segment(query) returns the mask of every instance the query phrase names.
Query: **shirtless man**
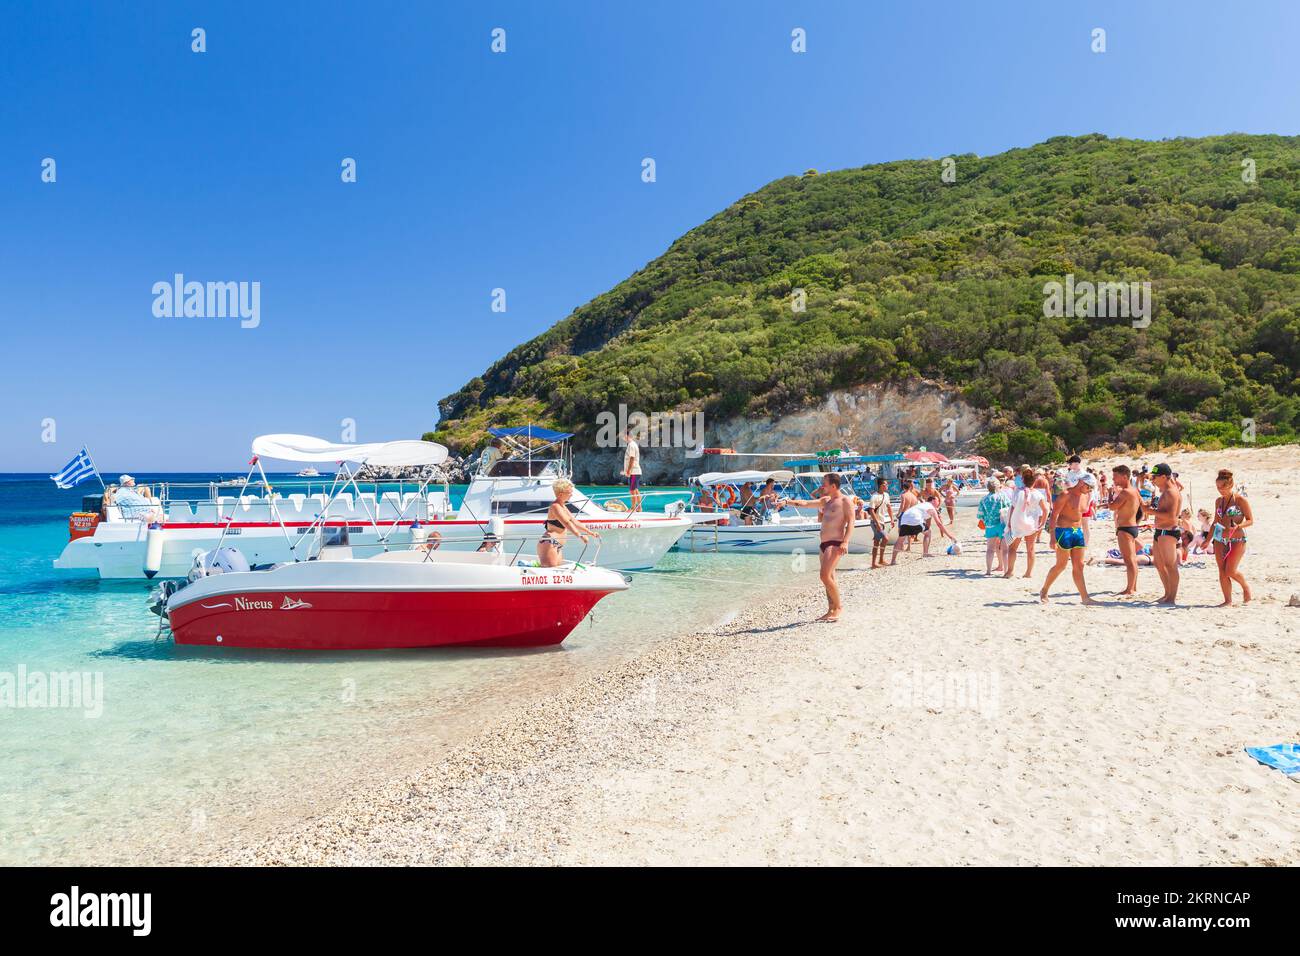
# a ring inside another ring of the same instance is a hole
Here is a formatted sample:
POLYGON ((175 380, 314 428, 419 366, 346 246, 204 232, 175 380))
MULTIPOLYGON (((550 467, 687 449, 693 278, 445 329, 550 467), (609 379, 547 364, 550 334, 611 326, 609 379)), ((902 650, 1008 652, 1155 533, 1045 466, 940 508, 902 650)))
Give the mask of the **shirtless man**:
POLYGON ((1120 464, 1112 469, 1114 489, 1111 499, 1117 538, 1117 544, 1126 572, 1126 588, 1118 594, 1122 597, 1135 595, 1137 590, 1137 543, 1140 530, 1137 514, 1142 500, 1131 480, 1131 472, 1127 465, 1120 464))
POLYGON ((1083 559, 1086 548, 1081 524, 1083 511, 1088 504, 1095 480, 1090 474, 1067 472, 1063 480, 1066 490, 1057 499, 1053 506, 1050 520, 1057 561, 1049 571, 1039 596, 1041 603, 1047 603, 1051 585, 1064 570, 1067 563, 1071 564, 1073 578, 1084 605, 1094 605, 1098 603, 1089 596, 1085 585, 1083 559))
POLYGON ((1167 462, 1155 465, 1151 472, 1152 481, 1160 495, 1154 515, 1154 539, 1152 547, 1153 562, 1164 586, 1164 593, 1157 604, 1175 605, 1180 580, 1178 550, 1181 537, 1179 518, 1182 506, 1182 488, 1167 462))
POLYGON ((854 510, 851 498, 842 492, 840 475, 827 472, 818 491, 819 497, 811 500, 787 499, 783 502, 799 507, 820 509, 820 578, 826 590, 828 601, 828 612, 816 620, 824 622, 836 622, 843 610, 835 574, 838 563, 847 550, 854 528, 854 510))

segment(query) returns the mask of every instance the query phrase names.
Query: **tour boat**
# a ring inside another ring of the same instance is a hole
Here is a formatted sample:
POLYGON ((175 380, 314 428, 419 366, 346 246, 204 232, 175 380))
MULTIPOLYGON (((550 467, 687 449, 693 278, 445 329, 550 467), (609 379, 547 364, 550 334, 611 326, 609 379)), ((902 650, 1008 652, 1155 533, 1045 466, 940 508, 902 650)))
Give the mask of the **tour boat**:
POLYGON ((443 646, 532 647, 560 644, 604 596, 628 588, 624 576, 608 569, 571 563, 549 568, 515 564, 507 553, 455 553, 423 550, 418 547, 355 558, 349 545, 322 547, 316 557, 263 570, 239 570, 216 573, 204 573, 167 596, 165 617, 177 644, 240 648, 340 650, 414 648, 443 646))
MULTIPOLYGON (((780 489, 793 483, 796 475, 788 470, 762 471, 709 472, 689 480, 697 489, 692 501, 682 512, 684 517, 698 519, 677 547, 694 551, 724 551, 742 553, 816 554, 820 550, 821 528, 817 516, 798 513, 792 505, 780 511, 761 507, 748 526, 740 512, 740 487, 747 483, 752 484, 755 496, 761 492, 763 484, 771 477, 780 489), (714 504, 701 503, 701 497, 706 488, 714 500, 714 504)), ((855 520, 853 534, 848 547, 849 553, 871 553, 872 533, 869 519, 855 520)))
MULTIPOLYGON (((499 517, 515 551, 531 556, 544 529, 546 511, 554 500, 553 484, 571 472, 562 445, 573 436, 526 425, 516 429, 492 429, 493 434, 516 443, 517 456, 499 459, 473 477, 459 510, 452 510, 448 485, 432 488, 433 482, 361 482, 345 464, 400 467, 405 460, 419 466, 442 464, 448 452, 434 443, 408 441, 337 445, 306 435, 268 435, 254 439, 247 486, 237 495, 223 495, 215 484, 164 483, 157 485, 152 505, 128 511, 99 495, 84 498, 82 510, 69 517, 69 541, 53 567, 61 569, 94 569, 104 579, 174 578, 188 575, 195 550, 208 551, 223 542, 236 544, 254 567, 294 560, 303 551, 299 539, 317 526, 347 529, 352 545, 371 553, 387 548, 401 548, 435 534, 443 551, 475 551, 499 517), (287 479, 270 482, 262 468, 261 459, 340 464, 339 472, 325 479, 329 487, 287 479), (550 458, 534 453, 557 440, 561 451, 550 458)), ((600 536, 602 566, 627 570, 652 568, 693 524, 689 519, 657 512, 616 511, 575 490, 568 507, 600 536)), ((589 555, 581 542, 572 536, 565 555, 585 561, 589 555)))

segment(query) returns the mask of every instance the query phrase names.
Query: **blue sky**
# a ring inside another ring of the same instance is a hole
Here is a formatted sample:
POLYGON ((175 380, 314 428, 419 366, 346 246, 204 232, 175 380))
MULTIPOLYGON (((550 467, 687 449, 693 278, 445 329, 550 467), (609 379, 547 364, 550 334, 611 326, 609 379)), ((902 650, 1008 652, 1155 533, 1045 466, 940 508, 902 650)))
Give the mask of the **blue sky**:
POLYGON ((1094 132, 1139 138, 1300 131, 1300 58, 1294 55, 1300 4, 1267 1, 1241 8, 1210 2, 658 2, 652 3, 6 3, 0 12, 0 309, 7 362, 0 383, 0 471, 43 471, 62 465, 85 441, 105 470, 237 469, 255 433, 293 430, 338 439, 342 419, 355 419, 358 441, 416 436, 437 422, 436 402, 500 356, 661 254, 675 238, 743 195, 782 175, 965 152, 987 154, 1061 135, 1094 132), (261 282, 260 326, 244 330, 236 319, 154 316, 152 285, 180 273, 193 280, 261 282), (1107 53, 1090 52, 1092 28, 1107 29, 1107 53), (342 158, 357 160, 357 183, 340 182, 342 158), (506 289, 508 312, 491 312, 491 289, 506 289), (207 53, 191 52, 192 28, 206 29, 207 53), (641 182, 642 158, 656 159, 657 183, 641 182), (807 30, 807 53, 790 51, 793 28, 807 30), (506 29, 507 53, 490 52, 494 27, 506 29), (40 181, 44 158, 56 160, 57 182, 40 181), (43 443, 42 420, 55 420, 57 442, 43 443))

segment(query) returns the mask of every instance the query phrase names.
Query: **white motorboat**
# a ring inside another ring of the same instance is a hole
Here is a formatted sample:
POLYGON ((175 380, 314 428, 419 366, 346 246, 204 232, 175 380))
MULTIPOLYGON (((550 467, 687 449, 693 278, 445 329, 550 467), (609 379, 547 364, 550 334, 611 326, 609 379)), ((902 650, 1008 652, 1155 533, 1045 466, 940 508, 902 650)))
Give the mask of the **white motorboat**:
POLYGON ((306 559, 264 570, 236 570, 214 573, 221 565, 203 554, 195 563, 200 572, 193 581, 173 591, 174 582, 166 582, 167 596, 162 611, 177 644, 236 648, 346 650, 448 646, 531 647, 560 644, 601 598, 629 587, 624 576, 608 569, 569 563, 550 568, 521 566, 504 554, 463 554, 423 550, 417 545, 364 558, 355 557, 349 545, 331 545, 306 559))
MULTIPOLYGON (((678 547, 695 551, 723 551, 745 553, 816 554, 820 546, 820 524, 815 515, 799 514, 791 505, 780 511, 760 506, 745 510, 741 504, 741 486, 749 482, 756 490, 770 478, 780 486, 791 484, 796 476, 789 470, 765 471, 711 472, 689 479, 696 490, 691 502, 681 513, 695 522, 678 547), (745 524, 746 516, 753 523, 745 524)), ((872 545, 871 521, 863 519, 855 522, 848 552, 857 554, 870 553, 872 545)))
MULTIPOLYGON (((496 429, 514 441, 526 441, 517 457, 498 460, 486 473, 475 475, 458 511, 452 509, 448 485, 435 490, 430 482, 362 482, 355 477, 361 466, 441 465, 447 450, 432 443, 404 441, 346 445, 300 435, 265 435, 253 440, 253 461, 241 494, 226 496, 215 483, 162 483, 150 508, 124 509, 101 496, 83 498, 83 510, 70 516, 70 539, 53 566, 60 569, 95 569, 103 579, 178 578, 189 574, 194 552, 214 549, 219 543, 236 544, 254 568, 293 560, 301 554, 300 539, 322 519, 326 528, 346 528, 353 547, 368 555, 433 536, 446 551, 476 551, 499 518, 516 552, 532 556, 553 497, 552 484, 570 472, 561 444, 571 437, 528 426, 521 429, 496 429), (286 479, 272 484, 262 467, 262 459, 340 464, 324 494, 320 485, 286 479), (533 446, 558 436, 562 449, 556 458, 538 457, 533 446)), ((609 509, 576 490, 568 505, 586 525, 600 533, 600 564, 626 570, 652 568, 692 525, 688 519, 659 512, 632 512, 609 509)), ((590 563, 592 551, 573 541, 568 548, 570 557, 590 563)))
MULTIPOLYGON (((572 436, 531 425, 509 428, 491 428, 488 432, 512 445, 515 454, 487 463, 473 478, 456 513, 429 526, 444 536, 443 548, 451 550, 476 550, 494 518, 501 520, 512 547, 522 547, 523 553, 534 554, 538 539, 543 535, 547 511, 554 500, 553 483, 571 473, 566 444, 572 436)), ((623 570, 652 569, 695 523, 678 513, 614 510, 575 488, 567 506, 583 524, 600 534, 600 565, 623 570)), ((579 545, 570 541, 569 553, 579 545)))

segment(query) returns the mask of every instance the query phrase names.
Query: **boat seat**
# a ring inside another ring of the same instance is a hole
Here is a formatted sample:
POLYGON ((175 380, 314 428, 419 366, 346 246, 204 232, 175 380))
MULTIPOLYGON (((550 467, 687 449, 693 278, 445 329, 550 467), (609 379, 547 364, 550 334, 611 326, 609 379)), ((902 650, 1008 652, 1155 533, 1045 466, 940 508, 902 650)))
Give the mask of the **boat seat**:
POLYGON ((210 502, 199 502, 195 504, 195 513, 194 520, 199 523, 213 523, 218 521, 218 513, 217 504, 210 502))
POLYGON ((384 552, 375 555, 367 560, 401 563, 416 563, 500 565, 509 563, 509 558, 501 553, 483 553, 464 551, 447 551, 441 550, 427 552, 417 549, 384 552))
POLYGON ((169 522, 186 523, 191 523, 195 521, 195 516, 188 501, 171 501, 168 505, 165 521, 169 522))

